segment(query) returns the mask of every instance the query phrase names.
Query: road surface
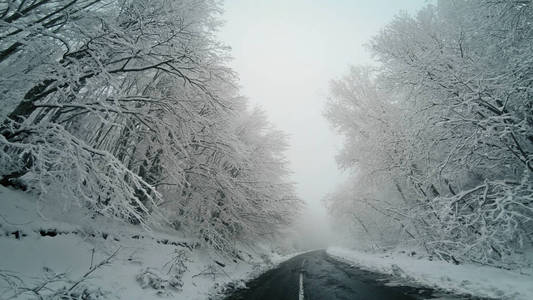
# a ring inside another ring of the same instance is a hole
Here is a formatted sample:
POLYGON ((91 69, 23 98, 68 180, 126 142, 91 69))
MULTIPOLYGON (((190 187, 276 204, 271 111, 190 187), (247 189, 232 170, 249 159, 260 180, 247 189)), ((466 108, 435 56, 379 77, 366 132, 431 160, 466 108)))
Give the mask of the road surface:
POLYGON ((389 284, 394 280, 390 276, 368 272, 338 261, 328 256, 325 251, 321 250, 306 253, 295 257, 283 263, 277 268, 269 271, 246 284, 247 288, 234 291, 224 299, 229 300, 286 300, 304 299, 308 300, 321 299, 369 299, 373 300, 388 299, 398 300, 411 299, 472 299, 463 297, 448 295, 429 289, 417 287, 393 285, 389 284))

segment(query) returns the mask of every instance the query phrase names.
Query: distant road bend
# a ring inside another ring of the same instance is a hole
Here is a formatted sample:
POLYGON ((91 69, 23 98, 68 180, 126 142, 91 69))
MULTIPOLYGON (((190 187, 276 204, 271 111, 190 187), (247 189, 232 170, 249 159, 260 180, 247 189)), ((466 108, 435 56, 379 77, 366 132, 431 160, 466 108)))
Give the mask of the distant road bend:
POLYGON ((368 272, 338 261, 328 256, 324 250, 318 250, 297 256, 283 263, 277 268, 269 271, 247 283, 247 288, 234 291, 231 295, 227 296, 226 300, 283 300, 344 299, 363 299, 376 300, 385 299, 389 300, 420 299, 473 299, 445 294, 431 289, 395 284, 391 284, 394 279, 389 276, 368 272))

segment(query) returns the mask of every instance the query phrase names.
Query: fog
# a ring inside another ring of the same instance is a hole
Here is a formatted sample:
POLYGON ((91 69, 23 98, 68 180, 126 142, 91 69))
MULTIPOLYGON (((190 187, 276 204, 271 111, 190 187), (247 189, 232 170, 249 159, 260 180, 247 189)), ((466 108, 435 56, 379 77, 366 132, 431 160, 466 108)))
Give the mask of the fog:
POLYGON ((264 0, 258 1, 230 0, 225 3, 224 17, 226 21, 220 33, 220 39, 232 48, 233 61, 230 66, 239 73, 242 94, 250 98, 252 103, 264 109, 275 126, 289 135, 290 146, 287 155, 299 195, 307 205, 297 226, 301 239, 296 243, 305 248, 321 248, 337 239, 329 227, 326 210, 322 202, 323 197, 348 176, 338 169, 335 162, 335 154, 341 146, 341 139, 332 130, 322 116, 323 107, 327 98, 329 81, 344 74, 350 64, 372 64, 371 55, 363 45, 400 11, 413 12, 426 4, 427 0, 399 1, 390 0, 368 1, 344 1, 264 0))
POLYGON ((450 298, 533 299, 533 37, 533 0, 494 1, 480 0, 178 0, 75 0, 0 0, 0 89, 3 103, 0 107, 0 290, 1 299, 171 299, 254 299, 317 298, 324 299, 440 297, 450 298))

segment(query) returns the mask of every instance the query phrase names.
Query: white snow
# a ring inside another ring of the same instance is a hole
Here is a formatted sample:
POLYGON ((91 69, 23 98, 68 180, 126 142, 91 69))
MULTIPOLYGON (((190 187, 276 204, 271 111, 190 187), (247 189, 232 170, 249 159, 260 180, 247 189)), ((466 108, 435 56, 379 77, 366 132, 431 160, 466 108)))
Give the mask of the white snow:
POLYGON ((79 284, 78 288, 96 290, 107 299, 159 299, 163 298, 184 299, 206 299, 217 295, 226 283, 233 282, 242 285, 243 280, 254 276, 288 258, 271 252, 267 247, 248 247, 239 251, 242 261, 199 247, 194 239, 157 231, 147 232, 136 226, 124 224, 101 216, 94 216, 88 211, 69 207, 67 211, 60 207, 61 203, 41 203, 37 205, 35 196, 0 187, 0 299, 33 299, 36 295, 32 290, 49 281, 38 293, 46 296, 63 287, 70 287, 95 265, 108 258, 110 263, 96 269, 79 284), (180 281, 175 278, 179 264, 174 264, 172 272, 173 258, 186 258, 180 281), (157 291, 152 286, 160 287, 157 291))
POLYGON ((341 248, 332 247, 327 249, 327 253, 332 257, 368 270, 393 275, 409 282, 420 284, 424 286, 441 289, 450 292, 490 298, 505 299, 528 300, 533 299, 533 276, 491 267, 468 264, 455 265, 441 261, 431 261, 424 257, 409 256, 398 252, 383 253, 379 254, 363 252, 341 248))

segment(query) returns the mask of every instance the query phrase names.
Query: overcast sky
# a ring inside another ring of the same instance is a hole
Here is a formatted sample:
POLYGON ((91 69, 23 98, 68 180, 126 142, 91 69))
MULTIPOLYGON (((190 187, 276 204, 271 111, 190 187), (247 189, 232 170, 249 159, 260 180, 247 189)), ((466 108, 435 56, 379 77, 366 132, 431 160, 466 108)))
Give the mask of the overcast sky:
POLYGON ((220 39, 232 48, 233 61, 231 65, 239 73, 242 94, 250 98, 251 102, 263 108, 267 113, 271 122, 290 136, 290 148, 287 154, 300 197, 307 203, 315 219, 325 215, 321 199, 346 177, 337 168, 334 157, 341 144, 340 138, 336 136, 322 116, 323 107, 327 97, 329 81, 345 73, 350 65, 371 63, 371 56, 363 45, 400 11, 414 12, 425 4, 425 0, 226 0, 224 18, 227 22, 220 33, 220 39))

